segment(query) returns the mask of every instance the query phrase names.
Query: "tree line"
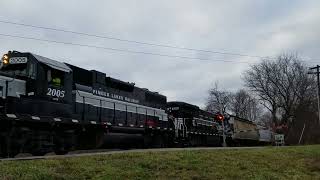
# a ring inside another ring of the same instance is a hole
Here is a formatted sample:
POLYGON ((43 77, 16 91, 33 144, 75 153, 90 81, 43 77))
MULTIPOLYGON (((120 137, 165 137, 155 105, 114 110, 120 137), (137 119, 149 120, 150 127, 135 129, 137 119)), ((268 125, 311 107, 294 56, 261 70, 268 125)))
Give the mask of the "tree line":
POLYGON ((232 114, 236 116, 250 120, 285 134, 287 142, 295 145, 302 133, 303 126, 305 129, 302 141, 304 143, 320 143, 320 136, 317 107, 317 85, 314 76, 308 74, 309 68, 296 54, 283 54, 272 60, 268 59, 263 59, 258 63, 250 66, 242 75, 242 80, 245 86, 234 93, 226 90, 220 89, 217 83, 210 89, 205 109, 212 112, 219 112, 232 114))

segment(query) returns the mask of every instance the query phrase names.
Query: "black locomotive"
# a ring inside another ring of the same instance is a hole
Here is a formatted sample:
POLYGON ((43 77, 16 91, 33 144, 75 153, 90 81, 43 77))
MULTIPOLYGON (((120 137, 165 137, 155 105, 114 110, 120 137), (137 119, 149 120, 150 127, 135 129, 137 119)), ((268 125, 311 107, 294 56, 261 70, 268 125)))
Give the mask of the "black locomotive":
POLYGON ((162 147, 185 146, 220 146, 224 141, 232 139, 232 134, 228 133, 224 127, 230 124, 226 120, 222 122, 222 115, 209 113, 196 106, 182 102, 167 102, 166 97, 156 92, 149 91, 148 89, 136 87, 134 83, 125 82, 108 76, 104 73, 93 70, 88 70, 54 60, 31 53, 23 53, 15 51, 10 51, 2 57, 0 71, 0 157, 12 157, 20 153, 30 153, 36 155, 40 155, 50 152, 62 154, 72 150, 83 149, 93 149, 105 147, 162 147))
POLYGON ((1 156, 14 156, 19 153, 43 154, 49 152, 54 152, 60 155, 71 150, 100 148, 106 146, 116 146, 130 143, 140 147, 166 147, 178 144, 190 144, 195 145, 204 144, 208 140, 209 144, 217 144, 219 135, 212 117, 194 106, 185 104, 167 103, 166 97, 156 92, 149 91, 148 89, 136 87, 134 83, 125 82, 109 77, 104 73, 93 70, 86 70, 66 63, 62 63, 54 60, 31 53, 23 53, 15 51, 9 52, 2 57, 0 76, 0 152, 1 156), (193 109, 191 114, 182 115, 175 110, 176 107, 193 109), (199 135, 208 137, 212 136, 214 140, 209 140, 211 138, 193 138, 199 135), (204 118, 194 121, 193 117, 204 118), (181 126, 181 119, 187 123, 181 126), (191 135, 193 132, 198 134, 191 135), (166 108, 169 110, 167 114, 166 108))
POLYGON ((179 140, 179 144, 183 144, 189 146, 209 146, 207 145, 217 146, 221 145, 222 139, 222 132, 221 125, 222 121, 218 121, 217 114, 213 114, 202 110, 197 106, 193 105, 183 102, 167 102, 167 113, 171 116, 170 120, 174 122, 175 132, 175 137, 179 140))

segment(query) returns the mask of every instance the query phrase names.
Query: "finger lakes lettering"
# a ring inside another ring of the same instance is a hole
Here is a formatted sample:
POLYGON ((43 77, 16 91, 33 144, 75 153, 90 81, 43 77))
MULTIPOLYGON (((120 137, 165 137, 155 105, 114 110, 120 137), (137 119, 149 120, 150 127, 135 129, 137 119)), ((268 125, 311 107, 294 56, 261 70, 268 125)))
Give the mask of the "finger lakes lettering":
POLYGON ((139 103, 139 100, 134 99, 127 97, 126 97, 119 95, 103 91, 99 90, 93 89, 93 92, 91 92, 95 95, 106 97, 108 97, 113 99, 122 100, 120 101, 125 101, 133 103, 139 103))

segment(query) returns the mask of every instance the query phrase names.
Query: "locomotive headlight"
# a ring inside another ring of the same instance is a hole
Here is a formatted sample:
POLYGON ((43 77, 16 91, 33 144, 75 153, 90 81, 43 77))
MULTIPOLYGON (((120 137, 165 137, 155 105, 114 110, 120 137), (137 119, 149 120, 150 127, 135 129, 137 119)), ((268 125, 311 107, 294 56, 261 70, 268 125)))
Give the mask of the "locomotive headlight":
POLYGON ((5 56, 4 54, 2 60, 4 64, 8 64, 9 62, 9 57, 6 53, 5 56))

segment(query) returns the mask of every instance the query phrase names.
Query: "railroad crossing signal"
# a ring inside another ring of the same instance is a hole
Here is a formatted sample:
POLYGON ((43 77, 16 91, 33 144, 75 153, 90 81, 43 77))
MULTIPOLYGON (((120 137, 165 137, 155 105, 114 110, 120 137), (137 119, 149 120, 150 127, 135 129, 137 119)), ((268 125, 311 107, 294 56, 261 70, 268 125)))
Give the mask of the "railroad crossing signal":
POLYGON ((224 120, 224 116, 222 114, 218 113, 215 115, 215 120, 222 121, 224 120))

